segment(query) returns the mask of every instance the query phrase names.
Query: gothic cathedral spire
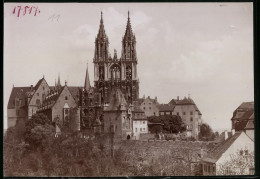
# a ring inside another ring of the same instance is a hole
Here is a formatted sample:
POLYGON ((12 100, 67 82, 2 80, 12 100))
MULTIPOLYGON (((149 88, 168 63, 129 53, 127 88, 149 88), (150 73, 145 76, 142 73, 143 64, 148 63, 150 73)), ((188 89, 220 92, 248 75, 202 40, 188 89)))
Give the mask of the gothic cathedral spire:
POLYGON ((126 27, 125 34, 122 40, 122 57, 120 57, 124 60, 136 60, 136 41, 134 33, 133 35, 130 19, 130 13, 128 10, 128 16, 127 23, 126 27))
POLYGON ((87 66, 85 80, 84 89, 87 91, 89 91, 90 87, 90 83, 88 69, 88 64, 87 66))
POLYGON ((101 10, 101 16, 99 28, 98 34, 95 41, 95 50, 94 61, 102 61, 107 59, 109 54, 108 51, 109 43, 108 38, 105 32, 104 24, 103 19, 103 13, 101 10))

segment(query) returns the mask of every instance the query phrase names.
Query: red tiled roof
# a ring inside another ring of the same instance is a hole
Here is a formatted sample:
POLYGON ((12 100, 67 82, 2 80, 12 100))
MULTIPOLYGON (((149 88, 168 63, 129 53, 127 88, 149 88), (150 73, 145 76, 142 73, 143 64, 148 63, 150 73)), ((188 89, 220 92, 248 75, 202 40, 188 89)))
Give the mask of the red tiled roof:
POLYGON ((27 91, 28 93, 31 89, 31 87, 13 87, 11 92, 10 97, 9 99, 7 108, 10 109, 14 108, 15 106, 14 101, 16 97, 20 98, 18 99, 21 100, 22 104, 21 102, 21 106, 24 106, 26 103, 27 95, 27 91))
POLYGON ((226 152, 226 151, 234 142, 242 133, 243 132, 236 132, 234 135, 229 138, 218 145, 212 150, 210 151, 206 157, 202 159, 204 161, 214 163, 218 161, 218 160, 222 155, 222 154, 226 152))

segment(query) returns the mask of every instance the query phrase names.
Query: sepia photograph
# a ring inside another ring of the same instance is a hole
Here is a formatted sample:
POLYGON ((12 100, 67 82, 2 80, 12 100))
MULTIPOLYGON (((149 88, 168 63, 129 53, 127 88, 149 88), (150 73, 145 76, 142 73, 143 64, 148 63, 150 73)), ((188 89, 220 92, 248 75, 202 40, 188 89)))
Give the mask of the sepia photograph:
POLYGON ((106 177, 175 176, 255 176, 254 83, 253 2, 207 3, 4 3, 4 60, 3 145, 3 176, 8 177, 106 177))

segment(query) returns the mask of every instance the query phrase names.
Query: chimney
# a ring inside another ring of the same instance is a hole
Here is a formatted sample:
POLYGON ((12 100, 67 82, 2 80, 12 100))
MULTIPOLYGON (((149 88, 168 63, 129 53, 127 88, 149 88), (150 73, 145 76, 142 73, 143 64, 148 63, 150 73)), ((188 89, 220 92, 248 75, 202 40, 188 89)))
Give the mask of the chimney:
POLYGON ((235 133, 235 129, 232 129, 232 137, 235 133))
POLYGON ((179 101, 179 96, 177 96, 177 101, 179 101))
POLYGON ((150 99, 150 96, 148 96, 148 99, 150 99))
POLYGON ((223 139, 227 140, 228 138, 228 131, 226 129, 224 132, 224 136, 225 138, 223 139))
POLYGON ((155 96, 155 102, 157 102, 157 96, 155 96))
POLYGON ((33 90, 33 85, 31 85, 30 88, 30 90, 33 90))

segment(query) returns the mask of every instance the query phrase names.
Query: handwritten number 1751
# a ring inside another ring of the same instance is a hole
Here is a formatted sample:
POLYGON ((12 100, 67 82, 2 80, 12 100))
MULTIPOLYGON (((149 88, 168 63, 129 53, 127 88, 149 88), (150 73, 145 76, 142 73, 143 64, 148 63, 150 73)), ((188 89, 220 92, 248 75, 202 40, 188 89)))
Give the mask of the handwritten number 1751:
POLYGON ((39 7, 31 6, 32 7, 28 6, 23 6, 25 7, 19 6, 15 6, 13 10, 13 14, 16 14, 17 12, 17 17, 19 17, 21 13, 22 10, 23 12, 23 16, 28 12, 29 14, 33 13, 31 12, 34 11, 34 16, 38 15, 36 14, 41 12, 40 11, 38 8, 39 7))

